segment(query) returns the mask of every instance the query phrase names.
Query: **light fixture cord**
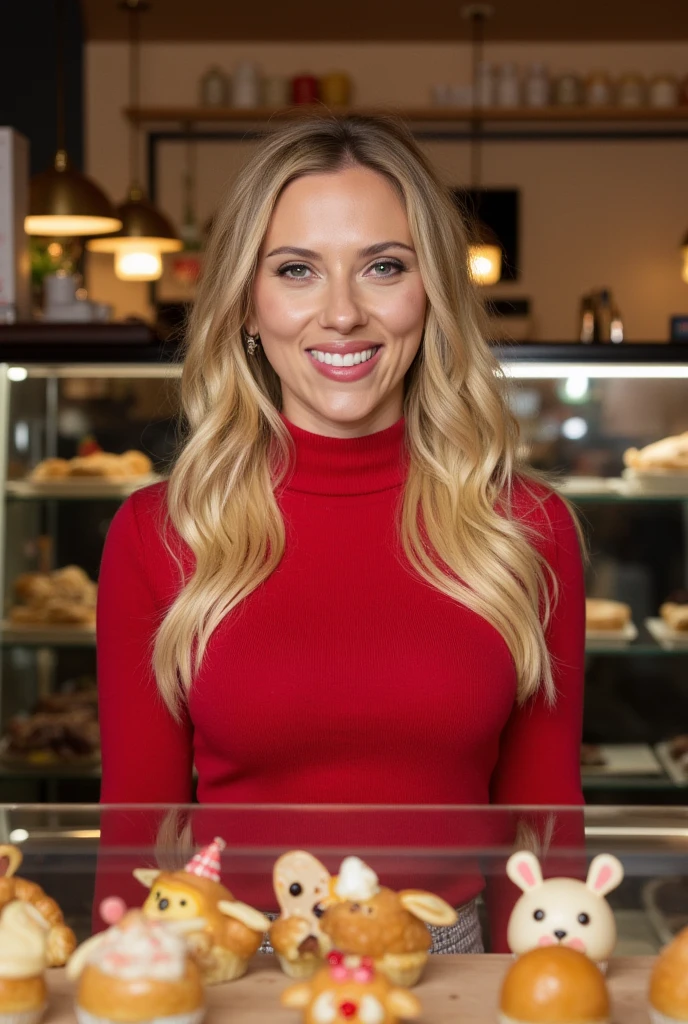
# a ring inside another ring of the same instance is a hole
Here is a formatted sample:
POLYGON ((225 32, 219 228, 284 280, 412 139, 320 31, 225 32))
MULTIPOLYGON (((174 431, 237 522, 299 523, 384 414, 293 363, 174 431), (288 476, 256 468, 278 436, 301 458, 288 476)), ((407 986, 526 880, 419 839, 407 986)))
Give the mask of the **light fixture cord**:
MULTIPOLYGON (((128 0, 129 14, 129 97, 130 107, 137 111, 139 105, 140 91, 140 45, 139 20, 139 7, 136 1, 128 0)), ((132 119, 130 130, 130 175, 131 191, 142 192, 139 180, 140 158, 140 143, 138 123, 132 119)))
POLYGON ((65 84, 65 62, 64 43, 66 16, 66 0, 57 0, 56 9, 56 112, 56 149, 59 155, 66 150, 65 84))
POLYGON ((482 125, 477 115, 478 109, 478 73, 483 57, 484 33, 484 15, 480 12, 474 11, 471 16, 472 44, 471 48, 472 64, 472 108, 471 131, 470 160, 470 171, 471 189, 477 191, 480 187, 482 167, 481 162, 481 129, 482 125))

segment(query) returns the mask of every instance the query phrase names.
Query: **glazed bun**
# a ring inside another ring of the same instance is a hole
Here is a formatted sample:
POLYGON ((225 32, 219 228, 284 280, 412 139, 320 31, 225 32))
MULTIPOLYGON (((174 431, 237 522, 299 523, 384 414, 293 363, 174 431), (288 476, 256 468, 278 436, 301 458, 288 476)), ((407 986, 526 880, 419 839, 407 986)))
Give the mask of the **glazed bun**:
POLYGON ((500 1021, 504 1024, 515 1022, 521 1024, 607 1024, 610 1012, 608 996, 604 978, 596 965, 583 954, 567 947, 554 945, 537 948, 523 954, 510 968, 503 983, 500 999, 500 1021))
POLYGON ((657 960, 651 976, 649 998, 651 1007, 659 1017, 655 1016, 654 1019, 660 1020, 667 1017, 675 1021, 688 1021, 688 928, 684 928, 661 954, 657 960))

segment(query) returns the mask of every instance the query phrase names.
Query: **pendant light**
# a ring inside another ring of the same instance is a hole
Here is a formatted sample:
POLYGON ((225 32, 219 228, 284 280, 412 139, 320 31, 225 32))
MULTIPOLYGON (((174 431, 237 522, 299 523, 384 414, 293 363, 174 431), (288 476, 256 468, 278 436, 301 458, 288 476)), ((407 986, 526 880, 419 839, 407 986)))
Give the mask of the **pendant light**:
MULTIPOLYGON (((133 121, 130 127, 129 155, 130 159, 130 185, 126 201, 116 209, 122 223, 121 229, 114 235, 90 240, 87 245, 89 251, 111 253, 115 256, 115 274, 119 279, 131 281, 151 281, 159 279, 162 273, 162 253, 178 251, 182 248, 182 243, 169 220, 148 200, 138 181, 139 167, 139 130, 133 121)), ((144 0, 124 0, 118 6, 129 13, 129 106, 136 109, 139 104, 140 80, 139 12, 149 9, 150 5, 144 0)))
POLYGON ((471 25, 472 89, 472 109, 470 155, 470 164, 471 190, 475 198, 475 215, 470 226, 469 249, 468 255, 470 275, 478 285, 484 286, 495 284, 500 280, 502 272, 502 251, 496 236, 480 219, 479 212, 480 202, 481 156, 481 123, 477 117, 478 101, 478 76, 484 41, 484 26, 486 19, 492 16, 494 9, 488 4, 477 3, 465 6, 462 10, 463 16, 469 20, 471 25))
POLYGON ((70 164, 65 145, 65 69, 64 40, 66 19, 65 14, 65 0, 57 0, 56 70, 57 149, 53 167, 34 177, 30 184, 29 211, 24 223, 26 234, 53 237, 64 236, 69 237, 100 234, 117 231, 122 224, 107 196, 92 180, 75 170, 70 164))

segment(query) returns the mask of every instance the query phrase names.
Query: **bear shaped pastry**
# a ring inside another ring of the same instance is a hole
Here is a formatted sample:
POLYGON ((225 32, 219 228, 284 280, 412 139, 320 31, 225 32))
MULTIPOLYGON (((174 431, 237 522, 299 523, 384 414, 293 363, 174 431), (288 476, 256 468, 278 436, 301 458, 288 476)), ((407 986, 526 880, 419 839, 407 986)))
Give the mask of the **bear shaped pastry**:
POLYGON ((293 978, 305 978, 313 974, 323 963, 323 958, 331 948, 330 940, 321 930, 320 921, 332 896, 333 879, 322 863, 309 853, 302 851, 291 851, 281 856, 274 865, 273 882, 276 897, 280 908, 280 917, 270 926, 269 939, 284 973, 293 978))

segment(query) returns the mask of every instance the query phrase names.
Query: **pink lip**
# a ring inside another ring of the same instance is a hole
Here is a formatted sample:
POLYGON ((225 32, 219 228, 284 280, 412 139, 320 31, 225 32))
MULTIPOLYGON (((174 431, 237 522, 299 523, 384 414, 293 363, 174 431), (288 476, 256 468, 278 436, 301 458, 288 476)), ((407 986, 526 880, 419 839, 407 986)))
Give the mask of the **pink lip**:
MULTIPOLYGON (((306 352, 306 357, 320 374, 332 380, 344 382, 355 382, 367 376, 374 368, 379 360, 382 349, 380 347, 372 358, 363 363, 349 367, 339 367, 319 361, 306 352)), ((322 351, 331 351, 328 349, 318 349, 322 351)), ((369 343, 368 348, 372 347, 369 343)))

